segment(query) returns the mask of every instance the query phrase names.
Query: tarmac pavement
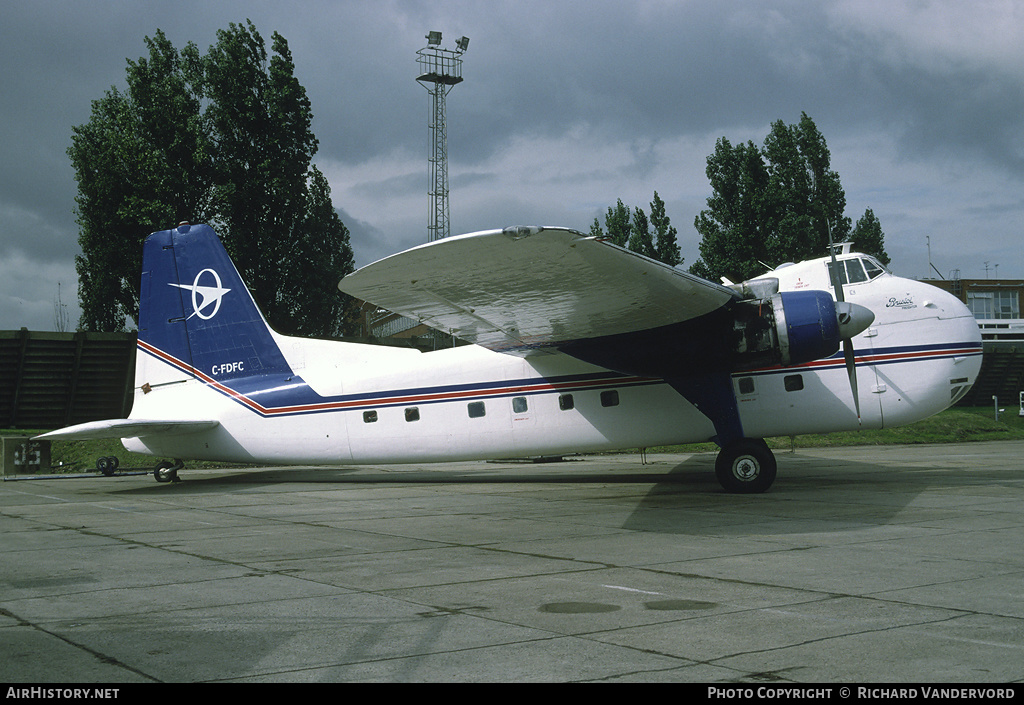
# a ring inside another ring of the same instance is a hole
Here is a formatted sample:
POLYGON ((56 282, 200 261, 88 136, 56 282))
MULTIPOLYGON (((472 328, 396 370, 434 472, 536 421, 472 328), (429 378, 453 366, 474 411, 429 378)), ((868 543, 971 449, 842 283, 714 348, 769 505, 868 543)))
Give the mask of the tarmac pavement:
POLYGON ((489 463, 341 468, 182 470, 182 483, 162 484, 140 475, 15 481, 0 483, 0 683, 289 682, 679 682, 759 684, 816 683, 1018 683, 1024 680, 1024 442, 993 442, 909 447, 859 447, 778 452, 779 476, 769 493, 751 496, 726 495, 713 477, 713 454, 590 456, 558 463, 489 463))

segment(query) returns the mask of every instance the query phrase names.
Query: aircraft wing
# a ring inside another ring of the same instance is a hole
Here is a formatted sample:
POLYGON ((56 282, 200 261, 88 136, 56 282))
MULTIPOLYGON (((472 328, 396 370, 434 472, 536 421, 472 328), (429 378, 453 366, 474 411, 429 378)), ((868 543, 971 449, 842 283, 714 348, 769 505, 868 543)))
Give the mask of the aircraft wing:
POLYGON ((682 322, 712 312, 738 296, 731 290, 594 237, 564 228, 517 228, 476 233, 436 241, 377 261, 345 277, 338 285, 342 292, 493 350, 521 354, 601 336, 636 332, 682 322))
POLYGON ((37 436, 33 439, 50 440, 80 440, 143 437, 153 435, 178 435, 212 429, 220 424, 215 420, 156 420, 118 419, 90 422, 68 427, 37 436))

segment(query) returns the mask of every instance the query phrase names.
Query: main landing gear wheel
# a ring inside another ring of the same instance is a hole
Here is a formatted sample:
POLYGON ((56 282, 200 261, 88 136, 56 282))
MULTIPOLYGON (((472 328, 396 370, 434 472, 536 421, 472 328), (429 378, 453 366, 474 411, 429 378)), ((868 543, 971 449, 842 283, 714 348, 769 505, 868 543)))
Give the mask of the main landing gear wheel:
POLYGON ((183 467, 182 461, 178 460, 174 462, 166 460, 160 462, 154 470, 154 477, 156 481, 161 483, 172 482, 179 482, 181 481, 176 472, 183 467))
POLYGON ((111 456, 109 457, 102 457, 97 460, 96 467, 99 472, 105 476, 113 476, 116 472, 119 466, 119 460, 117 457, 111 456))
POLYGON ((721 449, 716 459, 715 470, 717 479, 727 492, 751 494, 765 492, 772 484, 777 474, 777 464, 772 452, 763 439, 744 439, 721 449))

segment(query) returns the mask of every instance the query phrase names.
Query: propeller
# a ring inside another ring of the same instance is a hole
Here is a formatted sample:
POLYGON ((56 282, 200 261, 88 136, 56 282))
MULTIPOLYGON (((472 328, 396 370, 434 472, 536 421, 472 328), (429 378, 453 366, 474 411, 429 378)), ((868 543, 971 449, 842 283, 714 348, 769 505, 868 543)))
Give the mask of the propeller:
POLYGON ((859 395, 855 362, 855 353, 852 338, 867 328, 874 321, 874 314, 867 308, 859 305, 846 302, 842 282, 840 278, 830 224, 826 217, 826 224, 828 231, 831 264, 829 270, 837 301, 836 308, 840 337, 843 343, 844 356, 859 424, 861 419, 859 395))

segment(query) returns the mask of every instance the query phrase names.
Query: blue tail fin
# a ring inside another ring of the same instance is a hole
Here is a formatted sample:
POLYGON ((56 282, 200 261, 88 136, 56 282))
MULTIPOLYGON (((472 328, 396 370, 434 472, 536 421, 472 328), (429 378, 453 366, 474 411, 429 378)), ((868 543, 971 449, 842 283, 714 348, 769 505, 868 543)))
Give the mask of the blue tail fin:
POLYGON ((208 225, 182 225, 174 229, 153 233, 144 244, 140 304, 139 333, 140 348, 192 373, 220 381, 260 375, 290 373, 290 369, 269 327, 216 234, 208 225))

